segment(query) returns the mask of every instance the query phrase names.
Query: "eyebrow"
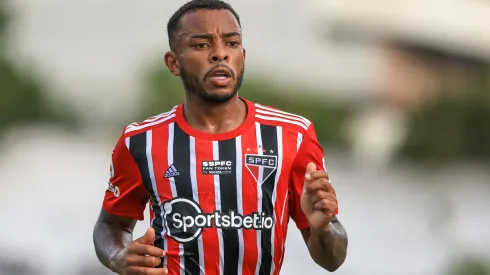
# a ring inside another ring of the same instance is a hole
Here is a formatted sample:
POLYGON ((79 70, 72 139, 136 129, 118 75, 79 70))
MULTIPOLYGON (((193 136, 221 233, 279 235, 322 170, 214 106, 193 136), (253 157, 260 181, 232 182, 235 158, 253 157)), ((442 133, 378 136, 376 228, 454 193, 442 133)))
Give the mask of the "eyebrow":
MULTIPOLYGON (((206 33, 202 34, 197 34, 191 35, 190 39, 211 39, 215 36, 214 35, 206 33)), ((226 37, 240 36, 242 35, 238 32, 227 32, 229 33, 225 33, 221 36, 226 37)))

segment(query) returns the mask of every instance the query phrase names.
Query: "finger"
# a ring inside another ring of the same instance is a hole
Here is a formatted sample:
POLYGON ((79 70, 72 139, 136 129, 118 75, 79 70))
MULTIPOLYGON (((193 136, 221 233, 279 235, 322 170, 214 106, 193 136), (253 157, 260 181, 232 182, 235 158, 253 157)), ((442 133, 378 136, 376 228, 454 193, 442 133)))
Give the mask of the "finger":
POLYGON ((168 274, 168 270, 165 268, 161 268, 141 267, 136 267, 132 266, 134 267, 129 267, 127 268, 127 272, 124 274, 131 275, 164 275, 168 274))
POLYGON ((309 164, 308 162, 308 166, 307 164, 305 175, 307 175, 315 171, 316 171, 316 167, 315 163, 311 162, 309 164))
POLYGON ((153 242, 155 238, 155 232, 153 228, 151 227, 149 227, 144 235, 145 236, 139 237, 141 238, 136 239, 137 242, 143 244, 153 244, 153 242))
POLYGON ((144 256, 132 254, 127 256, 126 261, 128 266, 152 267, 158 266, 161 262, 161 258, 152 256, 144 256))
POLYGON ((319 201, 314 204, 314 208, 319 211, 321 211, 327 214, 332 215, 336 212, 337 205, 336 202, 324 199, 319 201))
POLYGON ((328 173, 324 170, 317 170, 312 172, 311 172, 304 177, 309 181, 313 181, 322 178, 326 178, 328 181, 329 179, 328 173))
POLYGON ((165 252, 165 251, 157 247, 149 245, 140 244, 136 242, 133 242, 128 249, 128 253, 133 254, 144 256, 147 255, 157 257, 164 257, 166 253, 165 252))
POLYGON ((324 184, 324 190, 329 193, 334 194, 336 194, 335 190, 330 182, 330 180, 326 180, 328 181, 324 184))
POLYGON ((319 190, 311 194, 309 199, 312 204, 314 204, 321 200, 326 199, 330 201, 336 201, 336 197, 334 194, 326 192, 327 191, 321 190, 319 190))
POLYGON ((322 190, 330 193, 334 193, 333 188, 328 182, 328 180, 324 178, 320 178, 307 184, 305 182, 304 188, 307 193, 313 193, 317 191, 322 190))
POLYGON ((335 194, 335 191, 333 187, 328 178, 321 178, 317 180, 320 181, 322 187, 320 188, 323 190, 329 193, 335 194))

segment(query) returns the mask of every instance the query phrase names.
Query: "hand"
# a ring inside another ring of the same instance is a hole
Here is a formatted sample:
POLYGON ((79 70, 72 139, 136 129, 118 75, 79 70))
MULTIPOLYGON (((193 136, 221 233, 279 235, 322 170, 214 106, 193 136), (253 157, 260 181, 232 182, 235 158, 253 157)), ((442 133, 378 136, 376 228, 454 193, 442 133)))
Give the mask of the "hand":
POLYGON ((125 275, 163 275, 168 273, 167 268, 154 268, 161 263, 161 257, 165 257, 165 253, 163 250, 152 245, 155 235, 154 229, 150 227, 146 232, 145 235, 138 239, 133 241, 120 253, 111 260, 111 269, 118 274, 125 275))
POLYGON ((307 218, 310 225, 310 228, 316 231, 324 232, 329 230, 329 225, 337 211, 337 203, 335 191, 330 183, 327 172, 323 170, 316 170, 316 167, 314 163, 308 163, 306 170, 305 179, 302 193, 300 201, 302 210, 307 218))

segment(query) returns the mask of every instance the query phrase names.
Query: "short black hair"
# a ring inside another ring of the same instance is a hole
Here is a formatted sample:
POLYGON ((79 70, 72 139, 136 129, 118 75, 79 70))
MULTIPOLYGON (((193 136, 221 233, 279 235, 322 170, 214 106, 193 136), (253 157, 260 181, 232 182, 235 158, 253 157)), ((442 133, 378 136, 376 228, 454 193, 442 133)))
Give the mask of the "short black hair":
POLYGON ((188 2, 179 8, 171 17, 168 22, 167 26, 167 30, 170 48, 173 50, 173 44, 175 37, 176 33, 178 32, 180 20, 185 13, 192 12, 198 10, 228 10, 233 14, 237 21, 240 27, 241 27, 240 19, 238 15, 231 5, 223 1, 219 0, 193 0, 188 2))

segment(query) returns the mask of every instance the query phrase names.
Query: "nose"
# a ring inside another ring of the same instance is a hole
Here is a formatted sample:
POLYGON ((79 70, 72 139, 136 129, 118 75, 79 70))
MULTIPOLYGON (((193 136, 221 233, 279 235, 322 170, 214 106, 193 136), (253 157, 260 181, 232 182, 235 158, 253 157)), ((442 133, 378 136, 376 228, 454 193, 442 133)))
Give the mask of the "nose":
POLYGON ((224 46, 222 45, 214 45, 212 54, 211 55, 211 59, 212 63, 227 61, 229 57, 228 58, 228 54, 224 46))

